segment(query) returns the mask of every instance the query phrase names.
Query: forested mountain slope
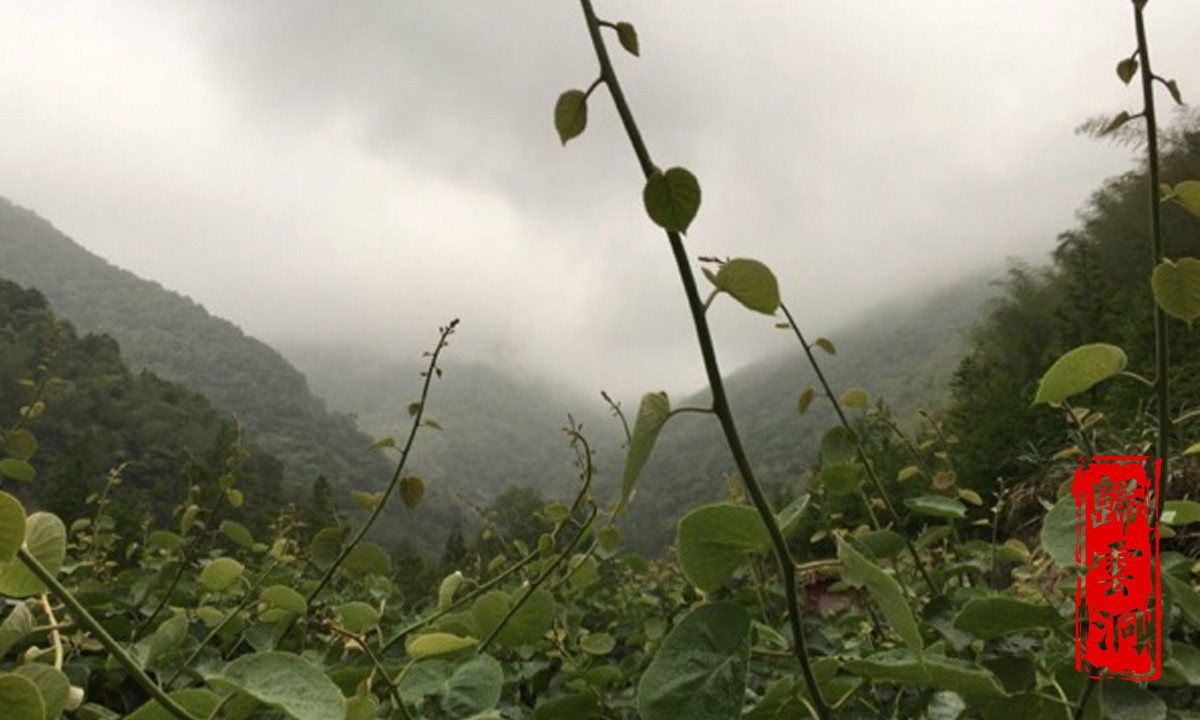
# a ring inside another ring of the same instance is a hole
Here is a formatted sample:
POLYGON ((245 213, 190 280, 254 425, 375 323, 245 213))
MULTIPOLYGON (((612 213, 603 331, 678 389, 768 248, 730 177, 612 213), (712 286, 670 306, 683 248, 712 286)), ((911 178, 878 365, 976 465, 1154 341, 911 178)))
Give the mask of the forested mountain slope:
MULTIPOLYGON (((598 453, 602 472, 610 479, 620 473, 622 436, 617 421, 608 416, 599 394, 588 398, 539 380, 523 378, 484 364, 456 362, 451 358, 444 363, 444 375, 435 386, 426 410, 443 428, 435 434, 418 439, 413 464, 428 479, 474 503, 486 503, 509 487, 530 486, 551 498, 569 498, 579 486, 574 457, 564 430, 569 414, 584 427, 584 433, 598 453)), ((373 436, 394 435, 407 425, 406 408, 416 389, 420 367, 415 361, 388 359, 328 346, 282 346, 282 350, 310 380, 315 390, 337 410, 355 414, 362 429, 373 436)))
MULTIPOLYGON (((872 402, 882 399, 902 418, 922 408, 936 409, 947 403, 951 376, 967 347, 967 335, 985 301, 997 291, 992 282, 1002 274, 1000 269, 970 274, 930 293, 891 303, 839 329, 801 328, 811 344, 823 333, 835 346, 836 356, 814 351, 836 393, 858 386, 868 392, 872 402)), ((817 381, 798 347, 794 353, 773 357, 731 374, 727 379, 727 390, 747 451, 761 481, 770 486, 794 490, 801 482, 801 471, 812 464, 821 434, 836 422, 827 402, 819 396, 802 417, 798 411, 799 392, 817 381)), ((630 523, 642 547, 658 548, 671 539, 681 509, 724 498, 726 485, 722 478, 735 467, 715 418, 687 413, 670 419, 638 484, 637 496, 630 506, 630 523)), ((687 398, 672 398, 672 406, 707 404, 706 392, 687 398)))
POLYGON ((148 371, 132 372, 123 361, 117 343, 105 335, 77 335, 71 324, 56 319, 40 293, 0 279, 0 425, 11 429, 20 415, 20 408, 41 402, 45 411, 22 424, 39 441, 32 463, 38 472, 32 480, 11 486, 34 508, 44 508, 70 518, 83 517, 87 495, 103 490, 108 472, 120 469, 121 485, 112 490, 115 516, 123 531, 137 536, 146 513, 152 513, 159 524, 172 525, 171 510, 187 498, 189 486, 196 485, 211 496, 221 475, 231 475, 245 500, 240 509, 224 509, 258 530, 265 530, 275 514, 282 481, 282 464, 245 437, 239 437, 232 419, 212 407, 204 397, 179 384, 162 379, 148 371))
POLYGON ((309 389, 305 378, 271 347, 247 335, 230 322, 210 315, 202 306, 151 281, 144 280, 92 254, 36 214, 0 198, 0 276, 42 291, 56 313, 86 332, 106 333, 118 341, 131 367, 146 368, 204 394, 218 409, 239 415, 260 445, 283 461, 288 488, 307 488, 318 474, 324 474, 337 486, 357 487, 380 482, 387 472, 381 459, 365 451, 370 440, 356 429, 352 418, 331 413, 309 389))
MULTIPOLYGON (((992 490, 997 480, 1029 484, 1046 496, 1062 478, 1046 471, 1053 455, 1063 448, 1070 431, 1062 414, 1042 405, 1032 405, 1040 377, 1062 353, 1084 344, 1101 342, 1118 345, 1128 355, 1128 370, 1146 377, 1154 376, 1153 301, 1150 279, 1153 266, 1148 235, 1147 172, 1141 167, 1104 182, 1080 211, 1078 225, 1060 235, 1049 267, 1015 266, 1010 272, 1002 295, 993 303, 973 337, 969 354, 956 373, 948 428, 959 437, 958 466, 963 481, 982 490, 992 490)), ((1108 448, 1104 454, 1142 454, 1150 425, 1147 388, 1128 376, 1101 384, 1072 403, 1104 413, 1106 420, 1095 428, 1097 446, 1108 448)), ((1180 415, 1200 406, 1200 332, 1172 319, 1167 328, 1171 344, 1171 413, 1180 415)), ((1200 122, 1194 118, 1163 138, 1161 181, 1170 185, 1200 176, 1200 122)), ((1162 228, 1166 258, 1200 257, 1200 219, 1172 201, 1162 206, 1162 228)), ((1196 440, 1196 423, 1178 423, 1174 446, 1182 449, 1196 440)), ((1200 473, 1192 462, 1190 488, 1200 487, 1200 473)))

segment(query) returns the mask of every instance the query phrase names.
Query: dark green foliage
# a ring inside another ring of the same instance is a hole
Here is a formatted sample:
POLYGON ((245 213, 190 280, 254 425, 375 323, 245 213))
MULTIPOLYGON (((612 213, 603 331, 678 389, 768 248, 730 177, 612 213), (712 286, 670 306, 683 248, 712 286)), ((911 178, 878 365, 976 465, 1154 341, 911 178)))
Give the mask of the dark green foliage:
MULTIPOLYGON (((81 516, 88 494, 101 490, 109 471, 121 465, 122 497, 114 516, 125 533, 139 526, 147 512, 167 522, 171 508, 184 499, 191 485, 213 488, 219 475, 230 470, 225 463, 237 438, 232 421, 213 408, 202 396, 146 371, 134 373, 126 367, 116 342, 105 335, 77 336, 72 326, 56 319, 39 293, 0 279, 0 417, 15 418, 20 407, 31 402, 33 390, 17 381, 39 377, 39 364, 48 359, 46 368, 58 380, 49 382, 43 399, 49 411, 28 423, 39 439, 37 458, 39 470, 36 480, 18 488, 31 508, 45 508, 69 518, 81 516)), ((268 512, 243 512, 243 521, 256 528, 265 528, 270 518, 270 501, 281 492, 282 476, 280 462, 252 445, 243 445, 244 460, 237 469, 243 490, 268 512)))
MULTIPOLYGON (((972 336, 971 352, 956 371, 948 428, 960 440, 956 455, 965 486, 994 490, 996 481, 1038 480, 1050 456, 1068 444, 1064 440, 1067 427, 1062 414, 1032 403, 1041 374, 1064 352, 1088 343, 1112 343, 1129 355, 1128 371, 1153 376, 1153 304, 1149 280, 1153 265, 1147 245, 1146 173, 1139 170, 1111 179, 1091 197, 1076 228, 1061 235, 1050 268, 1037 269, 1014 264, 1005 283, 1003 296, 993 302, 972 336)), ((1071 404, 1105 412, 1107 432, 1135 436, 1146 423, 1145 387, 1132 379, 1116 379, 1073 398, 1071 404)), ((1175 322, 1171 331, 1171 387, 1175 408, 1200 404, 1200 335, 1175 322)), ((1192 125, 1169 135, 1163 158, 1163 177, 1174 181, 1200 176, 1200 128, 1192 125)), ((1168 258, 1200 256, 1200 219, 1172 203, 1163 205, 1163 229, 1168 258)), ((1179 435, 1174 446, 1190 437, 1179 435)))
POLYGON ((104 333, 116 339, 133 369, 145 368, 204 394, 219 410, 238 414, 265 449, 282 459, 290 489, 306 488, 314 473, 324 473, 335 488, 382 481, 386 467, 364 449, 370 440, 357 431, 352 418, 329 413, 320 400, 312 395, 305 379, 275 350, 248 336, 231 323, 215 317, 193 301, 118 268, 85 250, 37 215, 0 198, 0 276, 40 290, 56 313, 86 332, 104 333))

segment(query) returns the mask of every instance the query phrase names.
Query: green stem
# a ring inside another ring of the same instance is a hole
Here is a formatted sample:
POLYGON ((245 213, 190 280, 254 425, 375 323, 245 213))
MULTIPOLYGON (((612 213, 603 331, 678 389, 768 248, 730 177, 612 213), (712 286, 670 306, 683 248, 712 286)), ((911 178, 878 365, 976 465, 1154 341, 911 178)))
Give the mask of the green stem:
POLYGON ((491 644, 516 613, 548 577, 569 557, 578 543, 587 532, 598 513, 594 504, 588 518, 584 523, 568 545, 555 561, 532 581, 520 599, 514 603, 502 619, 478 647, 478 652, 483 653, 491 644))
POLYGON ((167 687, 171 686, 178 677, 196 661, 204 648, 244 609, 255 600, 255 592, 278 565, 278 561, 273 561, 269 567, 265 569, 247 591, 239 605, 228 613, 219 624, 210 630, 185 661, 172 675, 165 683, 167 687))
MULTIPOLYGON (((308 594, 306 601, 310 606, 332 579, 337 570, 370 530, 381 514, 399 484, 421 422, 433 378, 437 372, 437 364, 441 352, 447 345, 448 338, 452 334, 459 321, 455 318, 446 326, 440 329, 440 336, 437 345, 430 355, 430 360, 426 370, 419 402, 416 407, 409 433, 391 480, 383 495, 376 504, 374 510, 350 542, 342 550, 336 559, 325 572, 314 589, 308 594)), ((288 630, 295 624, 295 617, 289 625, 288 630)))
POLYGON ((126 669, 137 684, 141 687, 169 713, 180 720, 202 720, 192 715, 175 701, 157 684, 152 680, 140 666, 126 651, 83 606, 68 589, 59 582, 26 548, 22 547, 18 552, 18 558, 68 609, 75 617, 79 624, 89 629, 110 655, 126 669))
MULTIPOLYGON (((865 469, 871 482, 882 499, 888 512, 898 529, 903 529, 903 522, 871 463, 866 456, 865 450, 858 436, 851 426, 821 367, 794 318, 785 304, 781 303, 780 307, 804 352, 835 412, 842 426, 853 435, 858 459, 865 469)), ((906 547, 918 570, 934 597, 940 596, 940 592, 928 572, 923 559, 906 533, 900 533, 905 543, 906 547)))
MULTIPOLYGON (((680 235, 668 230, 667 236, 692 317, 712 395, 713 411, 717 416, 738 470, 756 508, 768 531, 783 582, 788 609, 789 623, 794 643, 794 651, 820 720, 828 720, 829 712, 809 661, 801 621, 794 562, 774 514, 754 474, 739 437, 725 391, 704 308, 680 235)), ((581 0, 581 5, 600 69, 600 74, 609 90, 644 177, 649 178, 656 170, 611 63, 601 32, 601 27, 590 0, 581 0)))
MULTIPOLYGON (((1146 0, 1133 0, 1135 26, 1138 46, 1137 53, 1139 62, 1146 126, 1148 161, 1148 184, 1153 270, 1164 260, 1164 246, 1162 234, 1159 194, 1160 175, 1156 112, 1153 94, 1153 77, 1143 15, 1146 0)), ((1169 411, 1169 338, 1166 314, 1158 303, 1154 301, 1155 380, 1155 397, 1157 424, 1156 453, 1161 463, 1160 497, 1166 497, 1169 483, 1169 461, 1171 422, 1169 411)), ((1158 502, 1156 512, 1161 509, 1162 503, 1158 502)))
POLYGON ((379 649, 381 653, 387 651, 410 634, 456 610, 492 589, 535 560, 540 556, 540 551, 534 550, 500 574, 478 587, 468 594, 462 596, 446 607, 416 621, 401 629, 379 649))
POLYGON ((1087 704, 1094 689, 1099 685, 1099 681, 1093 677, 1089 677, 1086 685, 1080 696, 1073 716, 1073 720, 1082 720, 1084 715, 1087 704))

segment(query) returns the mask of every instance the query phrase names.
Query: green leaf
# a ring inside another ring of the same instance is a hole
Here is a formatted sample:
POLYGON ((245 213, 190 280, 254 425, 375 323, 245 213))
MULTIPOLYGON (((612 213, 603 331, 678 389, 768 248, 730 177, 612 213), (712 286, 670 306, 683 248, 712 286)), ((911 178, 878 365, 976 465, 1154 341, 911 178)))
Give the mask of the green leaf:
POLYGON ((835 356, 837 353, 835 345, 830 341, 823 337, 821 337, 814 341, 813 345, 818 347, 831 356, 835 356))
POLYGON ((985 640, 1033 628, 1053 628, 1061 624, 1061 619, 1055 608, 1007 597, 972 598, 953 620, 953 627, 985 640))
POLYGON ((0 625, 0 659, 4 656, 14 645, 32 633, 35 626, 34 616, 25 603, 20 603, 14 606, 12 610, 0 625))
POLYGON ((425 493, 425 483, 420 477, 410 476, 401 479, 399 489, 402 500, 406 507, 413 509, 419 504, 425 493))
POLYGON ((701 190, 697 180, 692 173, 681 167, 674 167, 664 172, 655 171, 647 180, 643 192, 644 206, 651 219, 658 225, 667 231, 685 234, 696 215, 701 203, 701 190))
POLYGON ((903 500, 905 505, 917 513, 929 516, 954 519, 965 519, 967 507, 958 500, 938 495, 923 495, 903 500))
POLYGON ((147 665, 154 663, 157 659, 177 649, 188 636, 188 621, 186 615, 176 614, 160 624, 152 634, 140 643, 138 647, 141 663, 147 665))
POLYGON ((374 440, 368 447, 369 450, 380 450, 390 448, 394 448, 396 445, 396 441, 394 437, 388 436, 374 440))
MULTIPOLYGON (((514 647, 538 642, 551 627, 555 610, 553 596, 543 588, 537 588, 511 617, 496 637, 495 642, 504 647, 514 647)), ((472 617, 482 637, 487 637, 503 620, 512 606, 513 600, 506 592, 494 590, 476 599, 472 607, 472 617)), ((517 599, 524 596, 525 590, 519 590, 516 594, 517 599)))
POLYGON ((388 577, 392 574, 392 565, 390 556, 378 545, 372 542, 366 541, 360 543, 351 550, 344 561, 342 567, 348 572, 388 577))
POLYGON ((483 654, 466 660, 454 668, 441 691, 441 705, 448 717, 469 719, 495 707, 499 703, 504 681, 504 672, 499 662, 489 655, 483 654))
POLYGON ((1179 105, 1184 105, 1176 80, 1172 79, 1164 83, 1174 102, 1179 105))
POLYGON ((648 393, 642 397, 624 466, 620 506, 624 507, 632 496, 636 482, 651 453, 658 436, 670 415, 670 404, 666 392, 648 393))
POLYGON ((730 260, 722 264, 712 279, 715 286, 720 290, 729 294, 749 309, 772 316, 778 309, 780 302, 778 283, 772 271, 764 264, 756 260, 741 258, 730 260))
POLYGON ((815 388, 808 386, 800 393, 798 401, 798 410, 800 415, 804 415, 816 396, 815 388))
POLYGON ((380 619, 379 612, 369 604, 359 601, 351 601, 338 606, 336 611, 340 622, 345 629, 354 634, 360 634, 376 626, 380 619))
POLYGON ((1132 116, 1126 111, 1122 111, 1115 116, 1100 130, 1099 135, 1102 136, 1109 134, 1115 131, 1131 120, 1132 116))
POLYGON ((904 482, 918 475, 921 471, 920 467, 916 465, 909 465, 897 472, 897 481, 904 482))
POLYGON ((892 627, 910 649, 919 657, 923 651, 923 640, 915 617, 904 596, 902 588, 895 579, 863 556, 843 539, 838 540, 838 553, 843 566, 843 578, 849 573, 864 583, 876 603, 880 608, 892 627))
POLYGON ((7 493, 0 492, 0 563, 4 563, 14 560, 24 541, 26 528, 26 517, 24 508, 17 498, 7 493))
POLYGON ((589 633, 580 641, 580 647, 587 653, 591 655, 602 656, 606 655, 614 649, 616 645, 615 639, 609 633, 589 633))
POLYGON ((1162 577, 1162 582, 1173 604, 1179 608, 1183 615, 1194 628, 1200 629, 1200 594, 1189 583, 1168 574, 1164 573, 1162 577))
POLYGON ((461 571, 456 571, 444 577, 439 587, 437 609, 442 610, 449 608, 453 601, 455 595, 464 582, 465 579, 461 571))
POLYGON ((25 429, 18 429, 7 433, 3 447, 4 451, 8 456, 17 460, 27 461, 35 454, 38 447, 38 442, 33 434, 25 429))
POLYGON ((642 675, 637 688, 637 709, 642 720, 728 720, 739 716, 744 700, 749 655, 751 618, 745 609, 732 603, 723 602, 701 606, 687 614, 668 635, 653 660, 642 675))
POLYGON ((254 540, 252 535, 248 528, 241 524, 234 521, 225 520, 221 523, 220 528, 221 532, 235 544, 246 549, 252 549, 254 546, 254 540))
POLYGON ((1131 682, 1120 679, 1109 679, 1102 682, 1100 688, 1100 709, 1105 720, 1166 720, 1167 707, 1163 700, 1140 683, 1131 682))
POLYGON ((243 575, 244 567, 240 562, 228 557, 221 557, 214 560, 204 567, 200 575, 200 582, 207 589, 215 592, 227 589, 240 579, 243 575))
MULTIPOLYGON (((51 575, 56 575, 61 567, 66 553, 66 530, 61 520, 55 515, 44 512, 36 512, 26 517, 24 546, 29 552, 51 575)), ((46 592, 45 586, 24 565, 18 558, 0 564, 0 595, 6 595, 10 597, 26 597, 46 592)))
POLYGON ((750 554, 770 549, 770 537, 757 511, 749 506, 724 503, 702 506, 691 510, 680 520, 677 530, 679 562, 685 577, 702 592, 711 592, 719 588, 731 574, 741 566, 750 554))
POLYGON ((985 668, 968 662, 943 656, 925 655, 923 660, 903 647, 874 654, 864 659, 845 661, 844 668, 873 682, 890 682, 921 687, 930 687, 957 692, 967 698, 1001 697, 1007 694, 994 674, 985 668))
POLYGON ((602 710, 594 695, 583 693, 575 693, 557 697, 547 700, 539 701, 534 711, 534 720, 585 720, 595 717, 603 717, 602 710))
POLYGON ((45 720, 46 706, 37 687, 30 679, 14 674, 0 674, 0 708, 4 709, 4 720, 45 720))
MULTIPOLYGON (((188 688, 172 692, 168 695, 185 709, 198 718, 208 718, 220 703, 220 697, 208 689, 202 688, 188 688)), ((166 710, 155 700, 150 700, 129 715, 123 720, 177 720, 177 718, 166 710)))
POLYGON ((264 603, 269 607, 281 610, 289 614, 302 615, 307 612, 307 602, 301 594, 292 588, 284 585, 272 585, 262 590, 260 594, 260 601, 264 603))
POLYGON ((344 720, 346 711, 342 694, 335 684, 319 669, 297 655, 283 652, 265 652, 241 656, 226 665, 217 675, 208 677, 208 682, 215 686, 228 686, 245 693, 263 703, 281 710, 296 720, 344 720))
POLYGON ((38 663, 27 663, 15 669, 14 673, 31 681, 37 688, 45 706, 45 719, 50 720, 55 720, 61 715, 67 703, 71 685, 66 675, 52 666, 38 663))
POLYGON ((25 461, 13 458, 0 459, 0 476, 5 476, 19 481, 30 482, 35 479, 36 472, 32 465, 25 461))
POLYGON ((173 532, 160 530, 152 532, 148 537, 147 541, 149 545, 162 549, 168 552, 172 552, 182 547, 185 542, 183 537, 173 532))
POLYGON ((1193 180, 1189 180, 1178 183, 1174 187, 1172 193, 1172 199, 1189 211, 1193 214, 1200 215, 1200 181, 1193 180))
POLYGON ((374 696, 368 695, 364 696, 356 696, 347 698, 346 703, 347 709, 346 720, 376 720, 378 714, 379 702, 374 696))
POLYGON ((1164 503, 1159 519, 1163 523, 1174 526, 1180 526, 1200 522, 1200 503, 1192 501, 1172 500, 1164 503))
POLYGON ((333 563, 341 552, 342 543, 346 535, 346 529, 342 527, 326 527, 317 532, 310 543, 310 556, 313 562, 322 568, 326 568, 333 563))
POLYGON ((573 138, 583 133, 586 128, 587 120, 587 95, 583 90, 573 89, 562 93, 556 103, 554 113, 554 124, 559 137, 563 145, 573 138))
POLYGON ((413 658, 418 660, 457 653, 476 646, 479 641, 473 637, 465 637, 443 632, 433 632, 421 634, 415 637, 406 645, 406 650, 413 658))
POLYGON ((350 496, 363 510, 369 512, 373 511, 377 508, 383 497, 383 492, 350 491, 350 496))
POLYGON ((1175 262, 1164 260, 1155 268, 1151 280, 1151 285, 1155 299, 1164 312, 1186 322, 1191 323, 1200 317, 1200 258, 1185 258, 1175 262))
POLYGON ((887 559, 898 555, 905 547, 904 537, 892 530, 883 529, 871 531, 855 537, 878 559, 887 559))
POLYGON ((826 431, 820 440, 820 460, 822 465, 832 465, 841 464, 853 461, 857 456, 857 437, 853 431, 841 425, 837 425, 826 431))
POLYGON ((1076 566, 1077 539, 1076 524, 1078 514, 1073 493, 1066 493, 1044 517, 1040 535, 1042 546, 1060 567, 1070 569, 1076 566))
POLYGON ((639 42, 637 32, 634 26, 627 22, 618 22, 616 25, 616 30, 619 42, 624 49, 634 56, 640 56, 639 42))
POLYGON ((777 513, 776 521, 785 538, 790 538, 799 528, 800 522, 810 502, 810 494, 804 493, 797 497, 786 507, 777 513))
POLYGON ((1068 398, 1088 390, 1097 384, 1120 373, 1127 366, 1127 357, 1120 348, 1110 344, 1098 343, 1080 346, 1061 356, 1042 377, 1034 403, 1059 403, 1068 398))
POLYGON ((1117 65, 1116 70, 1118 76, 1124 84, 1128 85, 1135 75, 1138 69, 1138 61, 1133 56, 1120 61, 1117 65))
POLYGON ((869 398, 866 392, 859 388, 852 388, 841 395, 841 402, 845 407, 854 408, 860 408, 867 407, 869 403, 869 398))
POLYGON ((858 492, 861 486, 865 472, 863 467, 856 463, 851 462, 845 463, 823 465, 818 474, 818 480, 826 489, 831 496, 845 496, 858 492))

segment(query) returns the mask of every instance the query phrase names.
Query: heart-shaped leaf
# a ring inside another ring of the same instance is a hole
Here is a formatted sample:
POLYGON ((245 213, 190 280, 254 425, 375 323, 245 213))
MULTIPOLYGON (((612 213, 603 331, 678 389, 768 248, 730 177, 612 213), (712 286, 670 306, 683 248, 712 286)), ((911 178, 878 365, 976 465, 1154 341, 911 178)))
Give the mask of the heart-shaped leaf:
POLYGON ((722 602, 700 606, 684 617, 665 639, 658 653, 643 674, 637 688, 637 711, 642 720, 722 720, 739 716, 744 700, 749 656, 751 619, 746 610, 735 604, 722 602))
POLYGON ((1059 403, 1068 398, 1083 392, 1123 371, 1127 364, 1127 357, 1120 348, 1110 344, 1096 343, 1078 347, 1061 356, 1047 371, 1041 379, 1034 403, 1059 403))
POLYGON ((1200 258, 1185 258, 1175 262, 1166 259, 1156 267, 1151 277, 1151 285, 1156 302, 1167 313, 1186 322, 1191 323, 1200 317, 1200 258))
POLYGON ((764 264, 756 260, 741 258, 726 261, 711 279, 718 289, 729 294, 749 309, 772 316, 778 309, 780 302, 778 283, 771 270, 764 264))
MULTIPOLYGON (((65 558, 67 534, 62 521, 55 515, 43 512, 36 512, 26 517, 24 544, 29 553, 52 575, 57 574, 65 558)), ((45 585, 18 559, 14 559, 0 565, 0 594, 12 597, 26 597, 46 592, 45 585)))
POLYGON ((897 580, 867 559, 844 540, 838 539, 838 555, 843 565, 843 571, 862 581, 896 633, 902 638, 907 646, 919 657, 923 651, 923 640, 915 617, 905 598, 902 590, 897 580))
POLYGON ((584 91, 576 89, 572 89, 561 94, 556 103, 554 114, 554 124, 563 146, 573 138, 583 133, 586 128, 587 120, 587 97, 584 91))
POLYGON ((764 551, 770 548, 770 537, 757 511, 749 506, 724 503, 698 507, 686 514, 679 522, 677 534, 681 569, 690 582, 703 592, 711 592, 719 588, 730 575, 745 562, 750 554, 764 551))
POLYGON ((647 179, 643 193, 645 209, 652 220, 665 230, 685 234, 698 211, 701 201, 701 191, 698 181, 691 172, 681 167, 675 167, 663 172, 655 172, 647 179))
POLYGON ((226 665, 219 674, 206 678, 214 686, 228 686, 245 693, 265 704, 278 708, 296 720, 344 720, 346 712, 344 699, 340 690, 321 670, 299 656, 284 652, 264 652, 241 656, 226 665))

